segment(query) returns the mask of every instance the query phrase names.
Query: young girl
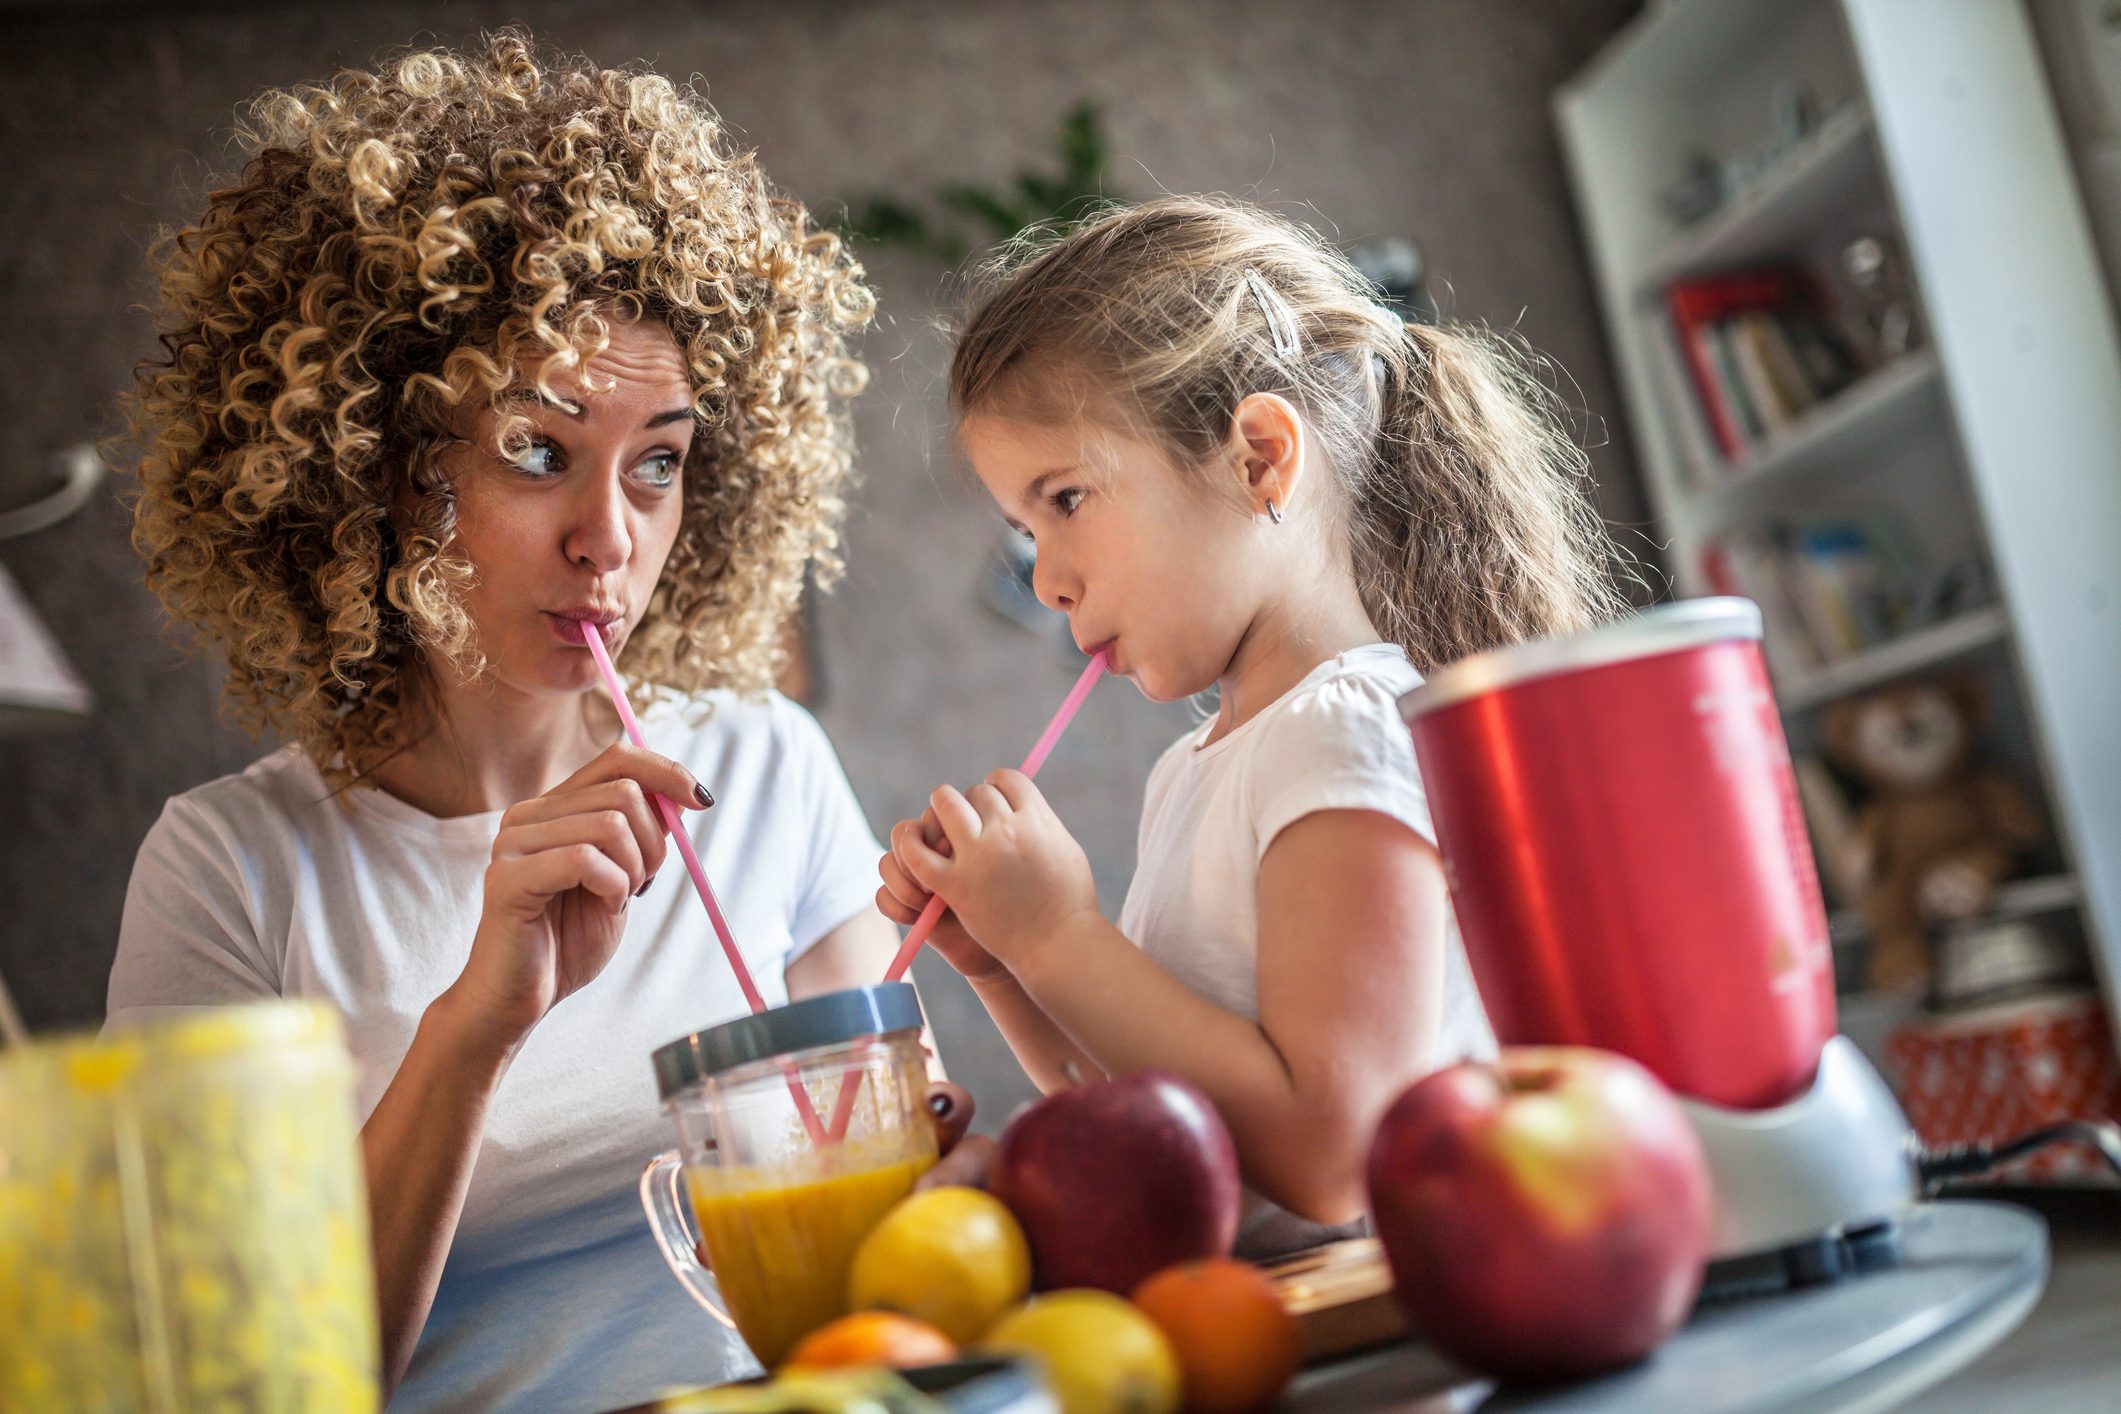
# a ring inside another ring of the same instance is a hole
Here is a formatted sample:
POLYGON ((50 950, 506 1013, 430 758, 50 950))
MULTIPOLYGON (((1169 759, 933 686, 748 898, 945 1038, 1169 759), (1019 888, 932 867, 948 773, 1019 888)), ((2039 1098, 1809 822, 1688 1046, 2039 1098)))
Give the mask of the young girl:
POLYGON ((1157 702, 1220 688, 1218 713, 1165 752, 1148 781, 1136 874, 1117 925, 1101 917, 1086 857, 1028 778, 1002 770, 964 792, 940 786, 925 817, 894 828, 878 902, 904 923, 936 892, 951 906, 934 944, 971 981, 1032 1078, 1044 1089, 1152 1067, 1182 1074, 1213 1098, 1235 1138, 1250 1198, 1238 1250, 1257 1257, 1311 1243, 1363 1215, 1362 1163, 1375 1119, 1397 1091, 1430 1068, 1492 1045, 1451 920, 1424 794, 1397 701, 1427 670, 1482 648, 1587 626, 1616 608, 1602 530, 1582 494, 1584 459, 1550 419, 1548 396, 1500 341, 1474 332, 1406 324, 1376 303, 1364 278, 1311 232, 1236 203, 1176 197, 1106 213, 1013 264, 969 320, 956 352, 950 382, 963 448, 1007 519, 1037 543, 1036 592, 1069 618, 1075 639, 1157 702))

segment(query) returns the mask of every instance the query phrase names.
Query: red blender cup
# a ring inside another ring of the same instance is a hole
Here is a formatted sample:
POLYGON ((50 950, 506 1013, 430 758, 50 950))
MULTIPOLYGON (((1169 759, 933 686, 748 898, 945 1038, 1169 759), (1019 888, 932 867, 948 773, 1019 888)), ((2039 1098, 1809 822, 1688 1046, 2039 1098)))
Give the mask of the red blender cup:
POLYGON ((1780 1105, 1807 1089, 1836 1023, 1831 957, 1822 902, 1787 749, 1760 653, 1761 613, 1746 599, 1718 598, 1677 603, 1581 634, 1483 653, 1448 666, 1403 699, 1472 971, 1499 1039, 1507 1044, 1580 1044, 1618 1051, 1643 1063, 1680 1094, 1738 1110, 1780 1105))

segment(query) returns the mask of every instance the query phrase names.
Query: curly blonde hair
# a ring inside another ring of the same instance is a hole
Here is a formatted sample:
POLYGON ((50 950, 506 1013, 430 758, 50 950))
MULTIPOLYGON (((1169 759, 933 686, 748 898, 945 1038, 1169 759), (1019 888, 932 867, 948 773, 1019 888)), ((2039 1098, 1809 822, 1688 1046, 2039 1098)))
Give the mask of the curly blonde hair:
POLYGON ((248 163, 233 183, 209 194, 203 216, 159 241, 161 354, 140 364, 127 413, 139 454, 133 540, 148 561, 147 580, 174 617, 227 657, 226 706, 241 725, 294 740, 340 785, 423 731, 411 691, 422 653, 438 654, 474 674, 485 667, 461 600, 474 571, 454 549, 454 494, 436 458, 480 405, 500 415, 504 447, 528 428, 506 397, 526 380, 550 398, 549 378, 595 357, 614 318, 663 322, 687 359, 699 432, 685 470, 683 523, 645 617, 626 645, 623 665, 638 698, 769 686, 784 655, 782 629, 809 575, 832 581, 852 449, 844 402, 865 379, 845 343, 875 308, 860 269, 838 238, 769 186, 750 153, 734 150, 705 99, 654 74, 540 51, 513 29, 487 39, 483 52, 419 51, 318 84, 263 93, 237 130, 248 163))
POLYGON ((1622 563, 1588 497, 1588 460, 1567 435, 1557 400, 1536 375, 1540 363, 1520 341, 1475 326, 1407 324, 1378 303, 1371 283, 1314 231, 1254 206, 1223 198, 1174 196, 1096 211, 1072 225, 1033 231, 1003 249, 984 271, 985 291, 960 332, 949 380, 953 405, 962 417, 990 408, 1056 422, 1084 405, 1071 380, 1084 378, 1185 468, 1205 467, 1226 445, 1237 404, 1251 392, 1284 393, 1300 409, 1323 448, 1343 494, 1343 536, 1357 587, 1375 626, 1425 672, 1485 648, 1584 629, 1625 609, 1613 576, 1622 563))

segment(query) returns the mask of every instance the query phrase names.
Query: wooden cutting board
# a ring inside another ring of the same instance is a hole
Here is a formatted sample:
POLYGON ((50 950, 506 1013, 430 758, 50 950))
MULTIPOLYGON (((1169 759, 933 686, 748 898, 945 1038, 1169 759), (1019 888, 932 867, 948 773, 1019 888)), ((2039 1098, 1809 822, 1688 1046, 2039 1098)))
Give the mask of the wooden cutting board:
POLYGON ((1298 1319, 1304 1334, 1306 1364, 1404 1338, 1409 1330, 1392 1292, 1392 1277, 1380 1244, 1374 1237, 1340 1241, 1266 1265, 1264 1269, 1280 1291, 1285 1305, 1298 1319))

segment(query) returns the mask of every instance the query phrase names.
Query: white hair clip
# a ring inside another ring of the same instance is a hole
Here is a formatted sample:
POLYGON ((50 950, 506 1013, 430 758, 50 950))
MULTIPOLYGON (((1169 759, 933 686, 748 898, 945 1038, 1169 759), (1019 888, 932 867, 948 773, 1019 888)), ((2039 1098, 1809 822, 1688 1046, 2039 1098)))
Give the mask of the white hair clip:
POLYGON ((1295 318, 1287 303, 1254 268, 1247 267, 1242 272, 1247 288, 1259 306, 1270 336, 1276 356, 1285 360, 1294 360, 1301 352, 1301 343, 1295 318))

